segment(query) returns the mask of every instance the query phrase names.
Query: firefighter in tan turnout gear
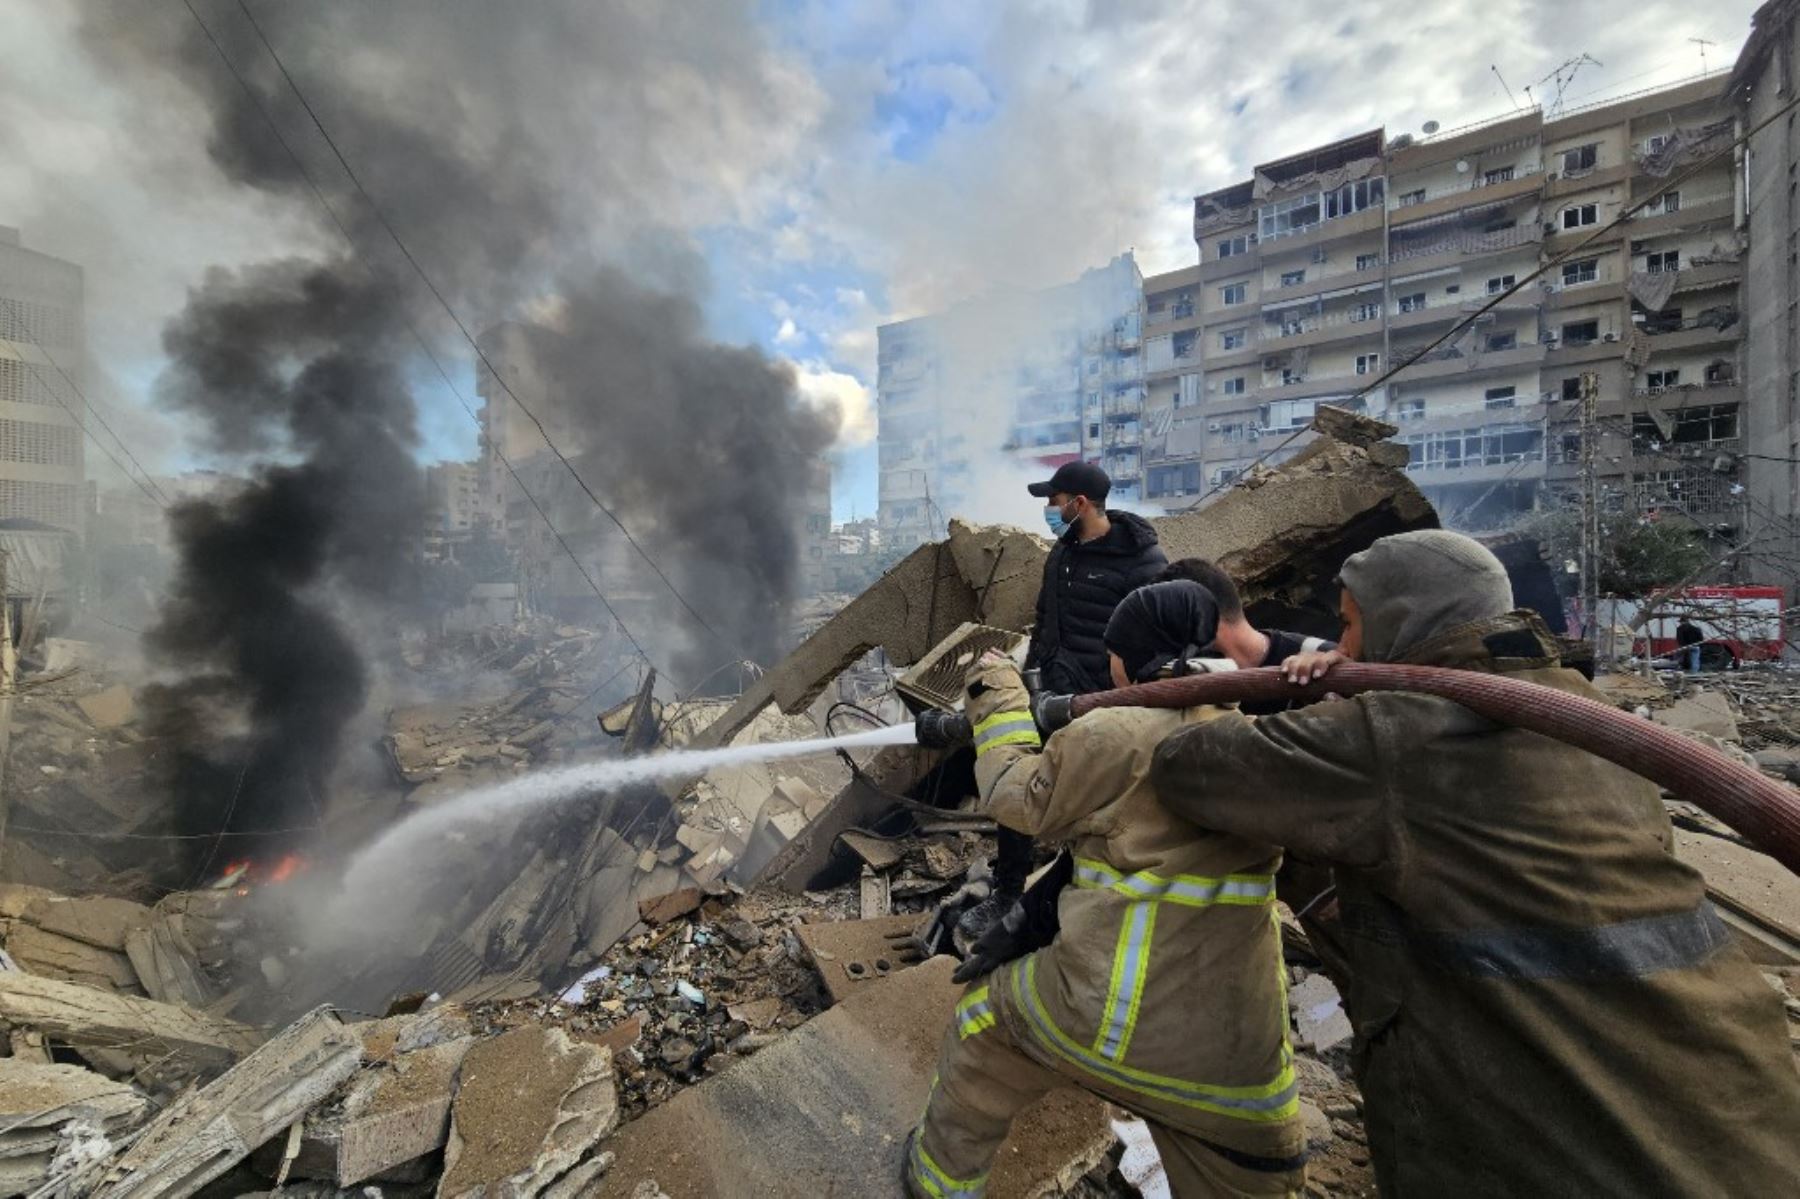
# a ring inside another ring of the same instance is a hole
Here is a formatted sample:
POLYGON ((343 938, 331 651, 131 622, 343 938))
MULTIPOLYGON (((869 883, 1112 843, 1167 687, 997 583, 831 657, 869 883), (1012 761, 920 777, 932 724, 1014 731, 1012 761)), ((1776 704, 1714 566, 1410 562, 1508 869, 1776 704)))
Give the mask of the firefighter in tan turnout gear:
MULTIPOLYGON (((1347 998, 1372 1156, 1382 1196, 1766 1196, 1800 1191, 1800 1093, 1781 1006, 1706 899, 1702 877, 1672 854, 1672 830, 1655 786, 1618 766, 1539 734, 1495 724, 1444 698, 1393 691, 1249 720, 1235 713, 1173 734, 1155 754, 1154 784, 1172 811, 1238 837, 1275 842, 1333 866, 1351 984, 1347 998)), ((1387 537, 1344 563, 1345 657, 1495 673, 1594 699, 1599 694, 1558 660, 1556 647, 1534 612, 1514 612, 1507 574, 1492 553, 1468 538, 1436 529, 1387 537)), ((1289 660, 1290 675, 1314 677, 1320 662, 1289 660)))
MULTIPOLYGON (((1149 1123, 1177 1196, 1280 1195, 1297 1191, 1303 1183, 1304 1137, 1287 1028, 1285 979, 1274 907, 1274 878, 1281 852, 1263 841, 1206 832, 1162 808, 1147 780, 1155 748, 1170 732, 1223 715, 1222 708, 1101 710, 1077 720, 1041 745, 1024 684, 1010 661, 986 657, 971 670, 966 710, 975 730, 978 786, 986 812, 1006 828, 1072 846, 1076 872, 1057 903, 1060 929, 1052 943, 975 981, 955 1009, 922 1125, 908 1141, 905 1168, 908 1193, 945 1199, 980 1196, 995 1153, 1016 1114, 1049 1090, 1074 1082, 1138 1114, 1149 1123)), ((1198 584, 1178 580, 1131 592, 1114 615, 1105 635, 1115 682, 1146 678, 1213 639, 1217 616, 1213 598, 1198 584)))

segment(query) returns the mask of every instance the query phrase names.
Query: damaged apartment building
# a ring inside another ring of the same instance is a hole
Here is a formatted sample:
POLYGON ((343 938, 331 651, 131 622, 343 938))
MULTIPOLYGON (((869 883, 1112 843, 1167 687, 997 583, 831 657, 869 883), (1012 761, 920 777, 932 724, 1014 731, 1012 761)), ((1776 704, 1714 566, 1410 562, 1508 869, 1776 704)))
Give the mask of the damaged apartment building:
POLYGON ((1195 198, 1196 265, 1146 280, 1146 357, 1160 364, 1148 374, 1147 499, 1174 507, 1228 482, 1309 421, 1320 404, 1350 407, 1395 422, 1411 452, 1410 473, 1452 524, 1492 526, 1578 490, 1584 430, 1593 429, 1601 502, 1617 511, 1672 511, 1710 529, 1741 529, 1749 519, 1742 493, 1741 287, 1745 244, 1740 166, 1729 154, 1695 174, 1690 168, 1736 138, 1737 116, 1723 75, 1552 116, 1536 108, 1420 137, 1372 131, 1258 166, 1249 180, 1195 198), (1458 323, 1576 245, 1582 248, 1462 328, 1458 323), (1611 223, 1680 176, 1680 184, 1613 229, 1611 223), (1584 378, 1596 389, 1591 411, 1584 403, 1584 378), (1408 368, 1388 384, 1382 374, 1398 364, 1408 368))
POLYGON ((1113 495, 1128 504, 1142 498, 1141 432, 1137 423, 1143 405, 1142 274, 1129 250, 1074 282, 1040 292, 996 293, 937 314, 882 326, 878 331, 879 526, 886 545, 908 548, 943 537, 948 517, 979 509, 977 489, 991 484, 997 466, 1011 459, 1035 475, 1039 464, 1057 465, 1080 458, 1101 463, 1115 481, 1113 495))

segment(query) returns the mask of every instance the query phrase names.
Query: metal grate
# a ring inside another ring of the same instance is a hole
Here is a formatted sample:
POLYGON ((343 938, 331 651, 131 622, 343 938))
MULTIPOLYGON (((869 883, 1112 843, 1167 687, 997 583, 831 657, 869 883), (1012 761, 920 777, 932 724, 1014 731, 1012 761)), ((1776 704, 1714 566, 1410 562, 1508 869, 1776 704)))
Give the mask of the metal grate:
POLYGON ((929 707, 952 709, 958 707, 964 693, 968 668, 985 652, 992 650, 1010 653, 1025 640, 1021 634, 975 623, 965 623, 896 680, 895 689, 906 698, 929 707))

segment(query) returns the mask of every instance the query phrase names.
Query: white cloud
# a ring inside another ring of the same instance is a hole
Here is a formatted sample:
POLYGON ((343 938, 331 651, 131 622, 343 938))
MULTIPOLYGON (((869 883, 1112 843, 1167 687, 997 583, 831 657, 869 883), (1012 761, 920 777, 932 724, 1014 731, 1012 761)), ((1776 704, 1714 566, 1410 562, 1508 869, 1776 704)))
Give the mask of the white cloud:
POLYGON ((873 392, 854 376, 831 368, 828 364, 819 361, 793 362, 788 363, 795 370, 797 390, 804 401, 821 409, 835 409, 841 420, 838 443, 841 449, 869 444, 877 433, 873 392))
POLYGON ((792 345, 800 340, 800 335, 794 320, 790 317, 784 317, 774 336, 776 344, 784 346, 792 345))

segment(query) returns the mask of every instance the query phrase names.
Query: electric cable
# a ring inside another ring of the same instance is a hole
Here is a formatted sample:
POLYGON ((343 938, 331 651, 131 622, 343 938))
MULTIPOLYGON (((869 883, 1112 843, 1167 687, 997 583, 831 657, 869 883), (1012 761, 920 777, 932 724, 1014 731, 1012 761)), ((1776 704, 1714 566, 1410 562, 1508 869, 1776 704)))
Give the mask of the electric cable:
POLYGON ((433 280, 427 274, 366 188, 334 141, 252 13, 245 0, 235 1, 313 124, 352 183, 370 207, 372 213, 456 327, 485 368, 545 440, 547 446, 589 499, 618 529, 641 558, 646 562, 684 609, 706 631, 741 658, 747 657, 697 611, 611 508, 604 503, 554 441, 538 416, 515 394, 433 280))

